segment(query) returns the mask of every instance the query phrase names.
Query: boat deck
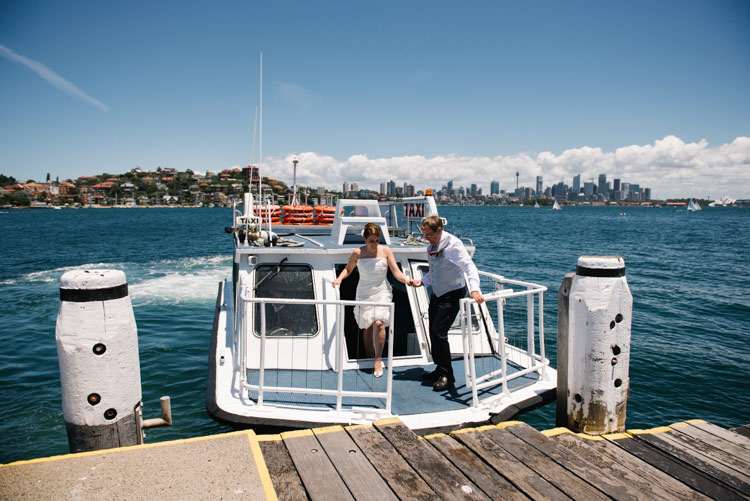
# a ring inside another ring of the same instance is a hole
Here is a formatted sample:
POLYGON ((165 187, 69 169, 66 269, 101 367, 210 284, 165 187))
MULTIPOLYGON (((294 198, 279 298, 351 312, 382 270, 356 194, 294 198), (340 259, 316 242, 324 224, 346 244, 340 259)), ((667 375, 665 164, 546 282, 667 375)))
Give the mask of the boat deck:
MULTIPOLYGON (((402 366, 393 368, 392 414, 401 416, 463 409, 472 405, 472 390, 465 385, 464 359, 457 359, 452 362, 456 382, 453 388, 442 392, 432 392, 432 381, 423 381, 422 376, 425 369, 421 366, 402 366)), ((264 377, 265 385, 287 385, 299 388, 311 387, 326 388, 336 387, 337 373, 330 371, 279 370, 267 369, 264 377)), ((382 378, 374 378, 372 369, 344 371, 344 390, 386 392, 388 370, 387 366, 382 378)), ((304 405, 311 408, 336 408, 336 397, 306 394, 265 393, 264 402, 268 404, 287 404, 304 405)), ((343 405, 374 409, 385 409, 386 399, 343 397, 343 405)), ((509 389, 515 390, 531 385, 539 380, 538 373, 530 373, 509 381, 509 389)), ((502 385, 496 386, 478 391, 479 399, 502 393, 502 385)), ((258 370, 248 370, 248 383, 258 385, 258 370)), ((477 364, 480 369, 483 364, 497 364, 497 360, 490 357, 477 358, 477 364)), ((508 373, 513 374, 521 369, 516 365, 508 361, 508 373)), ((553 392, 539 400, 553 400, 555 396, 553 392)), ((534 402, 538 405, 543 402, 534 402)))

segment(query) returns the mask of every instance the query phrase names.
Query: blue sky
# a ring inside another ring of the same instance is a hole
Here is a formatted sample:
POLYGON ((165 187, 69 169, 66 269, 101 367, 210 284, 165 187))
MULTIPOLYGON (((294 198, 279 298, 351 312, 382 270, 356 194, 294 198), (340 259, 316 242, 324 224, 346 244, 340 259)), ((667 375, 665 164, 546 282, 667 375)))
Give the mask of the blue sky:
POLYGON ((264 52, 263 173, 291 183, 290 155, 300 156, 300 183, 339 188, 344 180, 375 189, 389 179, 437 189, 450 179, 459 184, 477 183, 487 191, 493 178, 505 189, 514 189, 517 170, 522 185, 533 186, 537 174, 548 184, 597 177, 600 172, 651 188, 656 196, 750 197, 750 1, 509 2, 92 2, 0 1, 0 173, 24 180, 124 172, 138 166, 214 171, 252 163, 253 120, 259 93, 259 53, 264 52))

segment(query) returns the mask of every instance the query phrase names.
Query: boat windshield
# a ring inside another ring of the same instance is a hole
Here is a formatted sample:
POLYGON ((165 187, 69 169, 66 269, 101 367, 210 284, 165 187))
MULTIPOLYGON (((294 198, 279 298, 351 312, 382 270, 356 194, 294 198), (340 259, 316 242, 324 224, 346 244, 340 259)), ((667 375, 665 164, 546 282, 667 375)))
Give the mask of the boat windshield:
MULTIPOLYGON (((266 336, 301 336, 310 337, 316 335, 319 329, 315 305, 286 304, 274 302, 274 299, 314 299, 312 271, 308 265, 286 264, 263 264, 256 267, 255 272, 255 288, 254 296, 260 298, 269 298, 269 302, 265 303, 266 331, 266 336)), ((261 332, 260 303, 254 306, 254 333, 260 337, 261 332)))

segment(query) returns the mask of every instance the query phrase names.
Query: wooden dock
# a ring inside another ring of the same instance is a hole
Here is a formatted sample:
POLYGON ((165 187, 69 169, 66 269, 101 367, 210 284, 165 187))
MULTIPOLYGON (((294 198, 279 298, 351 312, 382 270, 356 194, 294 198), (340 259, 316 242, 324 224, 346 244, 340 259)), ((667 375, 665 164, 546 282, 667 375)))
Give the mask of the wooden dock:
POLYGON ((257 436, 275 490, 280 500, 454 500, 538 499, 543 500, 629 500, 642 499, 695 500, 702 499, 735 500, 750 499, 750 430, 747 426, 730 431, 701 420, 695 420, 649 430, 638 430, 598 437, 575 434, 563 428, 539 432, 523 423, 514 422, 419 437, 394 418, 375 422, 373 426, 330 427, 257 436))
POLYGON ((258 436, 251 430, 188 439, 30 460, 0 466, 0 499, 59 499, 100 500, 164 499, 337 500, 550 500, 658 500, 750 500, 750 427, 727 430, 698 419, 659 428, 595 437, 574 434, 564 428, 539 432, 517 421, 419 437, 396 418, 377 421, 372 426, 329 427, 258 436))

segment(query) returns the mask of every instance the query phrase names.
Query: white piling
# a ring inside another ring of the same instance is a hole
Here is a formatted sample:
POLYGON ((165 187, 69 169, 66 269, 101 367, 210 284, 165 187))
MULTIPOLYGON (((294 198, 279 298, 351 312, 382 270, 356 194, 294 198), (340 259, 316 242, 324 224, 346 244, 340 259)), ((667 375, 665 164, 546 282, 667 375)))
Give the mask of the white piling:
POLYGON ((139 444, 141 434, 138 416, 141 399, 141 388, 137 333, 135 320, 124 272, 116 270, 76 270, 67 272, 61 277, 60 294, 61 301, 56 326, 56 338, 62 390, 62 406, 71 453, 139 444))
MULTIPOLYGON (((632 307, 632 297, 626 280, 624 259, 617 256, 581 256, 578 261, 576 272, 571 281, 567 276, 560 289, 561 302, 567 297, 567 324, 559 326, 558 366, 562 368, 558 373, 558 425, 565 426, 575 431, 594 435, 625 431, 627 397, 629 393, 629 367, 632 307), (564 402, 566 422, 561 423, 562 417, 561 406, 564 402)), ((564 323, 564 314, 558 317, 564 323)))

